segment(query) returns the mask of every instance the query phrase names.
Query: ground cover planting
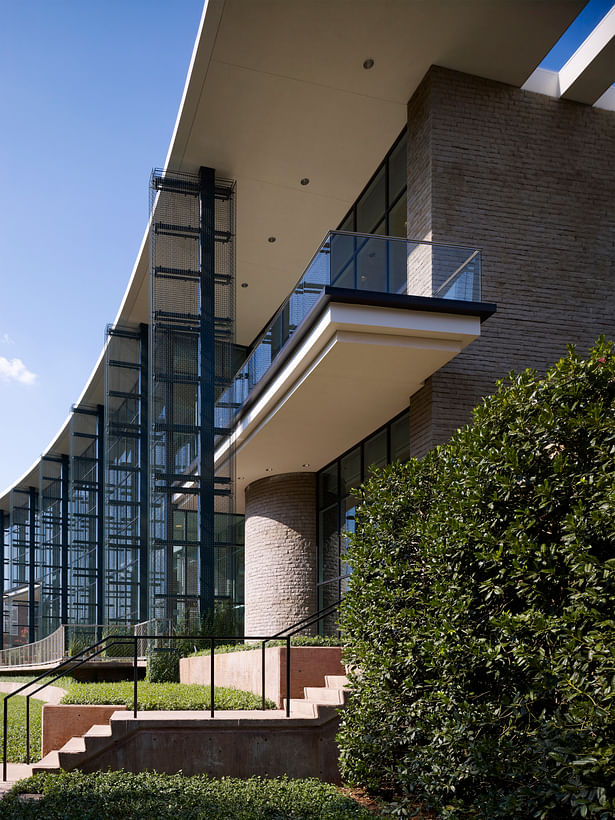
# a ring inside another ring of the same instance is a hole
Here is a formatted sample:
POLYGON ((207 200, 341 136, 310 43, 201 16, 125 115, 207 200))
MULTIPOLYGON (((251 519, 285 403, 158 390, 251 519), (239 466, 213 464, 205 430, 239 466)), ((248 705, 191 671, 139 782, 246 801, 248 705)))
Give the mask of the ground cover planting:
MULTIPOLYGON (((15 695, 8 702, 7 762, 25 762, 26 758, 26 697, 15 695)), ((40 759, 41 740, 42 702, 30 697, 30 744, 32 759, 40 759)), ((3 709, 0 709, 0 737, 2 737, 4 722, 3 709)))
MULTIPOLYGON (((153 683, 141 680, 138 684, 138 698, 137 709, 142 710, 205 710, 210 708, 210 687, 197 684, 165 683, 153 683)), ((124 705, 131 710, 133 706, 133 681, 84 683, 80 682, 70 682, 63 678, 63 686, 67 689, 67 693, 62 699, 62 704, 111 704, 124 705)), ((223 687, 214 687, 215 709, 220 710, 239 710, 260 709, 262 704, 261 698, 249 692, 223 687)), ((268 710, 276 707, 270 700, 266 702, 268 710)))
POLYGON ((0 803, 0 820, 28 820, 32 818, 51 820, 132 820, 136 818, 154 818, 158 820, 289 820, 368 820, 374 815, 334 787, 316 780, 301 780, 252 778, 247 781, 229 778, 215 779, 202 775, 189 777, 154 773, 133 774, 122 772, 110 772, 87 774, 75 771, 40 775, 21 781, 0 803), (43 794, 37 801, 20 798, 19 794, 43 794))
MULTIPOLYGON (((342 645, 342 640, 336 637, 322 636, 298 636, 291 639, 291 646, 306 647, 338 647, 342 645)), ((232 652, 251 651, 256 649, 260 650, 262 646, 262 642, 255 642, 251 643, 241 643, 216 645, 214 649, 215 654, 222 654, 232 652)), ((286 646, 286 639, 275 639, 266 642, 266 648, 281 646, 286 646)), ((189 656, 203 656, 211 654, 211 648, 207 647, 194 652, 189 656)))

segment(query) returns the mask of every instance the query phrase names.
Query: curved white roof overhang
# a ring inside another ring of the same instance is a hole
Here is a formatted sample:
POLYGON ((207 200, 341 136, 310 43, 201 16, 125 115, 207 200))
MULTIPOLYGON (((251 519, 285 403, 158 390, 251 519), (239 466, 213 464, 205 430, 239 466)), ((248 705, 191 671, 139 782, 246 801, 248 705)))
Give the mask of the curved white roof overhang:
MULTIPOLYGON (((406 122, 406 104, 432 64, 520 86, 583 7, 583 0, 504 0, 429 0, 207 0, 165 166, 192 173, 202 165, 215 168, 219 175, 237 180, 237 281, 249 284, 237 294, 237 340, 244 345, 250 342, 290 291, 323 235, 338 224, 406 122), (374 67, 365 71, 363 61, 373 59, 374 67), (311 183, 302 187, 300 179, 307 177, 311 183)), ((148 291, 149 245, 147 228, 115 323, 149 322, 148 291)), ((77 403, 94 405, 104 403, 103 350, 77 403)), ((68 419, 45 452, 68 453, 68 419)), ((38 486, 38 461, 12 485, 38 486)), ((0 497, 0 509, 9 510, 10 487, 0 497)))

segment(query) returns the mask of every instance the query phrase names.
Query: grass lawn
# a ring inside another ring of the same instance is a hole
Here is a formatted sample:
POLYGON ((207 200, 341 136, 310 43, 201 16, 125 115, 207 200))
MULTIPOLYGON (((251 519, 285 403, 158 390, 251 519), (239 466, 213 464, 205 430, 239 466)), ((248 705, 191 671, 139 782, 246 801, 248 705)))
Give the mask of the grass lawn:
MULTIPOLYGON (((210 705, 210 687, 197 684, 165 683, 151 683, 147 681, 138 681, 138 710, 207 710, 210 705)), ((133 704, 133 681, 91 683, 71 682, 64 680, 62 685, 69 690, 61 702, 65 704, 117 704, 132 708, 133 704)), ((215 687, 215 708, 221 710, 236 710, 257 709, 261 708, 261 699, 252 693, 223 687, 215 687)), ((276 705, 267 700, 267 708, 273 709, 276 705)))
MULTIPOLYGON (((9 762, 25 762, 26 756, 26 698, 18 695, 11 698, 8 703, 8 734, 7 758, 9 762)), ((31 760, 40 760, 41 740, 41 734, 42 702, 31 697, 30 702, 30 740, 31 760)), ((0 739, 3 735, 3 709, 0 709, 0 739)))
POLYGON ((0 820, 26 820, 43 817, 47 820, 132 820, 139 817, 159 820, 290 820, 373 820, 373 814, 342 793, 337 788, 314 779, 302 780, 253 778, 246 780, 228 778, 216 779, 203 775, 189 777, 154 773, 103 772, 87 774, 76 771, 38 775, 18 783, 0 803, 0 820), (20 794, 43 794, 37 802, 18 798, 20 794))

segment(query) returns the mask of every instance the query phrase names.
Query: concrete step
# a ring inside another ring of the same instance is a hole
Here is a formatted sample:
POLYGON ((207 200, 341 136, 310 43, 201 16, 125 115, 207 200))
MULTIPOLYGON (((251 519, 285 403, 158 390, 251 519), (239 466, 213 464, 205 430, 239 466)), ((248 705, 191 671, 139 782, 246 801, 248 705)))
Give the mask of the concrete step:
POLYGON ((92 755, 96 754, 106 748, 113 742, 112 737, 112 730, 110 725, 97 725, 91 727, 83 736, 88 757, 92 755))
POLYGON ((85 741, 83 737, 73 737, 62 746, 58 751, 60 753, 72 754, 73 753, 81 753, 85 752, 86 748, 85 741))
POLYGON ((339 689, 324 687, 304 687, 305 700, 318 704, 337 705, 343 705, 345 701, 343 689, 339 689))
POLYGON ((325 684, 327 688, 336 689, 343 689, 347 688, 349 683, 347 675, 325 675, 325 684))
POLYGON ((49 753, 39 761, 36 763, 32 764, 32 773, 35 774, 39 772, 58 771, 61 769, 59 758, 59 752, 56 750, 49 753))
MULTIPOLYGON (((318 704, 305 700, 306 699, 291 698, 290 704, 291 710, 290 714, 292 718, 318 718, 318 704)), ((284 699, 283 706, 284 710, 286 707, 286 699, 284 699)))
MULTIPOLYGON (((111 728, 109 724, 95 724, 85 733, 84 738, 99 737, 111 738, 112 732, 111 728)), ((86 743, 87 746, 87 740, 86 743)))

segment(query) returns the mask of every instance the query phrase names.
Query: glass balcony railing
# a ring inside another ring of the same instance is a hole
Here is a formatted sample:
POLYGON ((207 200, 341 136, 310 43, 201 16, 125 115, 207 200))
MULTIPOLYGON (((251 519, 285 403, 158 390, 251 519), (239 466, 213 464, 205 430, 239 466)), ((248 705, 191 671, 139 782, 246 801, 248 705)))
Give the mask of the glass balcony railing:
POLYGON ((481 259, 479 250, 463 247, 345 232, 335 231, 329 233, 314 255, 305 272, 290 295, 278 310, 229 386, 216 402, 216 427, 228 427, 233 417, 265 375, 280 353, 319 299, 326 286, 373 293, 409 295, 476 302, 481 300, 481 259))

